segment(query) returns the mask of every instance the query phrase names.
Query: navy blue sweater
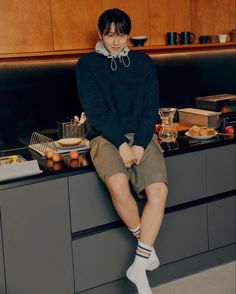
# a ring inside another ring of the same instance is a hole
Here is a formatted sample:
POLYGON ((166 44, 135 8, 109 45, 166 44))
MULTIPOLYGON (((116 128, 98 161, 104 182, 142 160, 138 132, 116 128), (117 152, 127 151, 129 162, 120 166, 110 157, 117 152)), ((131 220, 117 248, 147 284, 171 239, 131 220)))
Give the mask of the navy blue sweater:
POLYGON ((89 121, 90 125, 87 135, 88 140, 101 135, 112 143, 118 148, 123 143, 127 141, 125 134, 130 133, 134 133, 134 144, 146 148, 153 135, 158 113, 159 99, 157 76, 156 69, 150 57, 141 52, 133 51, 129 51, 130 67, 125 67, 123 63, 116 57, 117 68, 115 72, 111 70, 111 60, 104 56, 95 52, 85 55, 79 59, 76 70, 78 94, 83 108, 89 121))

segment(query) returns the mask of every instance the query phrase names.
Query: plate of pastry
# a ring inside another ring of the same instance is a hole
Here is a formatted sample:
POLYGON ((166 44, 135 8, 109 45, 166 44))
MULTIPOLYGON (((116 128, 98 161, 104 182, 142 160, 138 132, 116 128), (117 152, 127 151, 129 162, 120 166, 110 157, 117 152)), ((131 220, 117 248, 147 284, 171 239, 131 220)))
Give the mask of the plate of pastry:
POLYGON ((67 147, 71 148, 70 147, 78 146, 82 143, 82 139, 80 138, 63 138, 65 139, 61 139, 57 141, 57 142, 60 147, 69 148, 67 147))
POLYGON ((216 130, 214 128, 202 127, 197 126, 193 126, 184 134, 187 136, 193 139, 204 140, 210 139, 214 137, 218 134, 216 130))

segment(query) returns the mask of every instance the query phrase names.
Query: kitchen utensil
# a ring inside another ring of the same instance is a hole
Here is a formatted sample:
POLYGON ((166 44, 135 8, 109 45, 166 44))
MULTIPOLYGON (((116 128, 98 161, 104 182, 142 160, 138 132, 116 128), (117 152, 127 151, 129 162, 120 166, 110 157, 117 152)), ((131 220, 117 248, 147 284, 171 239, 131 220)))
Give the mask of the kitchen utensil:
POLYGON ((175 125, 173 122, 174 117, 176 110, 176 108, 160 108, 159 110, 159 114, 162 122, 161 123, 161 128, 158 135, 160 140, 163 142, 167 143, 171 143, 176 142, 176 138, 178 137, 178 133, 176 129, 175 125))

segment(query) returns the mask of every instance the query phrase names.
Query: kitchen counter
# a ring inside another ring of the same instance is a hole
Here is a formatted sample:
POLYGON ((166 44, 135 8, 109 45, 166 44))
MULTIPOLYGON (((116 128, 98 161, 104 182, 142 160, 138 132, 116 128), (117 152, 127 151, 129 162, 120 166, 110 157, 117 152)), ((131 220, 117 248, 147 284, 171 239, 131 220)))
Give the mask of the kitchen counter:
MULTIPOLYGON (((28 148, 24 147, 0 152, 0 155, 18 154, 29 160, 37 159, 43 174, 0 183, 0 292, 4 294, 16 292, 20 294, 49 294, 53 293, 64 294, 134 293, 136 289, 125 279, 125 270, 130 265, 136 242, 115 211, 108 191, 97 175, 90 160, 88 152, 81 153, 79 160, 72 161, 65 155, 63 162, 57 163, 47 160, 28 148), (37 288, 39 275, 42 288, 37 288)), ((163 145, 168 177, 168 195, 163 224, 155 248, 162 266, 149 275, 152 287, 235 259, 235 212, 236 190, 236 143, 235 136, 218 136, 206 141, 195 141, 180 133, 175 148, 170 149, 163 145)), ((144 195, 134 195, 141 213, 146 200, 144 195)))
MULTIPOLYGON (((76 174, 81 174, 89 172, 94 171, 93 165, 90 159, 89 153, 88 151, 82 152, 80 154, 79 160, 70 160, 69 156, 64 156, 62 162, 53 163, 52 160, 48 160, 39 154, 27 147, 23 147, 19 148, 0 151, 0 156, 19 155, 23 157, 27 160, 31 160, 35 159, 38 161, 40 169, 44 172, 34 176, 26 177, 8 181, 0 182, 0 190, 2 190, 43 181, 48 180, 59 178, 66 176, 70 176, 76 174)), ((213 148, 232 144, 236 143, 236 135, 218 135, 212 139, 206 140, 198 140, 192 139, 188 137, 183 133, 179 133, 179 136, 175 145, 161 144, 165 157, 169 157, 171 156, 213 148)))

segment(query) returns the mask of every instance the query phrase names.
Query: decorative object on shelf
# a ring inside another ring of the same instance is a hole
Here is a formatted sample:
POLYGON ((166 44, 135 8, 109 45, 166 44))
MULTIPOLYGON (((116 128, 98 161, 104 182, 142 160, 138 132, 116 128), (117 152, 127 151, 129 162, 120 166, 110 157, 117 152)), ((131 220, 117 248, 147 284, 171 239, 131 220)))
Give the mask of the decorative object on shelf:
POLYGON ((180 43, 180 34, 176 32, 167 32, 166 37, 166 45, 175 45, 180 43))
POLYGON ((194 42, 196 39, 196 37, 194 33, 190 32, 181 32, 180 37, 180 41, 181 45, 190 44, 194 43, 194 42))
POLYGON ((236 42, 236 29, 233 29, 230 33, 230 41, 232 42, 236 42))
POLYGON ((137 47, 144 46, 144 45, 147 40, 147 36, 134 36, 130 38, 131 41, 135 47, 137 47))
POLYGON ((159 113, 161 120, 161 127, 158 134, 159 138, 160 139, 162 143, 168 143, 166 144, 175 143, 178 136, 178 131, 177 133, 176 127, 173 121, 174 120, 174 116, 176 112, 176 108, 161 108, 159 109, 159 113))
POLYGON ((217 35, 210 35, 209 38, 209 42, 212 43, 219 43, 219 36, 217 35))
POLYGON ((203 35, 199 37, 199 43, 201 44, 205 44, 209 42, 209 36, 204 35, 203 37, 203 35))
POLYGON ((227 39, 227 34, 219 34, 219 42, 222 43, 226 43, 227 39))

